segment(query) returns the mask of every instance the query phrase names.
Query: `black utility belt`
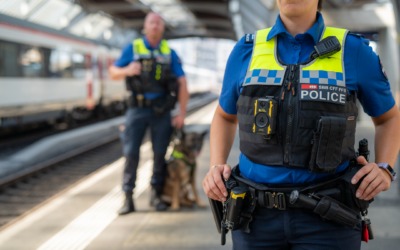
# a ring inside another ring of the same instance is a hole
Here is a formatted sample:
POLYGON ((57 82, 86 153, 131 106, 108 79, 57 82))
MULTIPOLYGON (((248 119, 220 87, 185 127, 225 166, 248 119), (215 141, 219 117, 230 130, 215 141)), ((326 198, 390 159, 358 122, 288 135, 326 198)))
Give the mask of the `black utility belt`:
POLYGON ((290 185, 266 185, 254 182, 243 177, 240 172, 238 165, 232 169, 231 177, 224 182, 228 192, 228 197, 226 202, 221 202, 210 199, 210 203, 218 231, 221 233, 221 243, 225 242, 225 236, 228 231, 240 230, 247 233, 251 232, 251 221, 254 219, 252 215, 256 207, 262 207, 270 209, 286 210, 288 208, 295 208, 308 209, 319 215, 325 220, 335 222, 353 229, 362 221, 364 222, 367 217, 361 218, 360 211, 366 216, 370 201, 366 201, 356 198, 355 193, 362 180, 355 185, 351 184, 351 179, 362 166, 355 164, 354 160, 347 170, 329 177, 326 179, 310 183, 302 184, 296 186, 290 185))
POLYGON ((143 94, 139 94, 135 95, 131 95, 128 100, 128 107, 137 107, 141 108, 146 107, 150 107, 154 105, 155 103, 155 101, 154 100, 146 99, 143 94))

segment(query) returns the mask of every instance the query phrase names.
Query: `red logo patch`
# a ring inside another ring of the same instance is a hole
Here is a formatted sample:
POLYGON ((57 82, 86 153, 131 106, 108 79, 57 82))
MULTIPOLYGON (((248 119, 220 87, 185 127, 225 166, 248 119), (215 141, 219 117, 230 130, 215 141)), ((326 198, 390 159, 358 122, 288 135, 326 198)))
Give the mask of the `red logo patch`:
POLYGON ((302 84, 301 89, 316 89, 319 87, 317 85, 313 84, 302 84))

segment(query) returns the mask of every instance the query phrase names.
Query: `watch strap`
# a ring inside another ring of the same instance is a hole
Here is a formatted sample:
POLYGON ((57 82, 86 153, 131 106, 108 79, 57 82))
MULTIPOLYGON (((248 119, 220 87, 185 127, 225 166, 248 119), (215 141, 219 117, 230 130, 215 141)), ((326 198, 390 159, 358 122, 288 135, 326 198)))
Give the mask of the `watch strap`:
POLYGON ((392 182, 397 178, 397 174, 396 173, 390 165, 386 163, 378 163, 377 165, 378 167, 383 169, 390 175, 392 182))

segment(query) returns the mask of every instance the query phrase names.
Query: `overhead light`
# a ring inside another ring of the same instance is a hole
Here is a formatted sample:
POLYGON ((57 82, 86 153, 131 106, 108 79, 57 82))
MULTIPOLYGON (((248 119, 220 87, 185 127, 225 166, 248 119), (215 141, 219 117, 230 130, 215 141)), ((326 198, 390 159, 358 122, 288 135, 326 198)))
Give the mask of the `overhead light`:
POLYGON ((89 35, 92 31, 92 27, 91 23, 85 23, 84 28, 85 33, 89 35))
POLYGON ((108 40, 111 39, 112 35, 112 31, 108 29, 103 33, 103 35, 104 39, 108 40))
POLYGON ((79 36, 84 36, 91 39, 104 38, 104 34, 106 30, 110 29, 114 24, 114 21, 110 18, 106 16, 99 14, 89 14, 71 27, 69 30, 72 34, 79 36))
POLYGON ((20 7, 20 11, 23 16, 25 16, 29 11, 29 4, 27 2, 23 1, 22 3, 21 1, 20 7))
POLYGON ((69 21, 67 17, 66 16, 62 16, 64 17, 61 17, 60 22, 61 27, 66 27, 68 25, 69 21))

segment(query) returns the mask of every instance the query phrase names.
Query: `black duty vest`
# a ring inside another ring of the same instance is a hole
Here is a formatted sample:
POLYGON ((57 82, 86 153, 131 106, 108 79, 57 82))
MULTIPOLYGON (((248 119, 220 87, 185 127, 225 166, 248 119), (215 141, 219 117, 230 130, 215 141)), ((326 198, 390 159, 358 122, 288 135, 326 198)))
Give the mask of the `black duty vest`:
POLYGON ((354 145, 355 141, 356 120, 358 113, 356 105, 356 92, 349 93, 346 86, 343 58, 345 41, 348 31, 346 30, 327 27, 321 39, 331 36, 337 37, 342 47, 341 51, 329 57, 322 59, 318 58, 303 64, 287 65, 280 62, 277 50, 276 37, 267 42, 268 33, 271 29, 260 30, 255 34, 253 52, 240 96, 237 102, 237 108, 239 125, 240 147, 241 152, 254 163, 265 165, 307 169, 314 173, 333 173, 338 166, 355 157, 354 145), (264 117, 267 116, 271 125, 276 126, 275 133, 268 136, 259 133, 256 129, 256 115, 260 112, 265 112, 264 117), (272 98, 276 103, 277 113, 276 117, 271 117, 271 110, 259 108, 259 100, 267 97, 272 98))
POLYGON ((142 71, 140 76, 135 76, 127 79, 127 89, 137 93, 150 92, 157 92, 168 93, 172 91, 176 91, 176 78, 173 74, 171 68, 171 51, 166 40, 162 40, 158 49, 151 51, 146 47, 142 37, 133 41, 133 48, 135 61, 140 61, 142 65, 142 71))

